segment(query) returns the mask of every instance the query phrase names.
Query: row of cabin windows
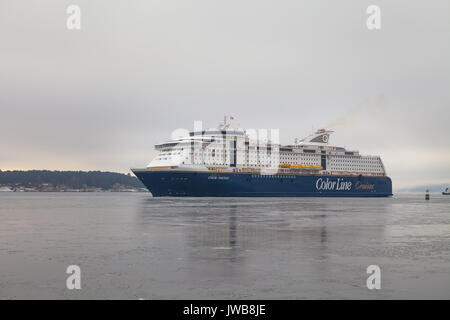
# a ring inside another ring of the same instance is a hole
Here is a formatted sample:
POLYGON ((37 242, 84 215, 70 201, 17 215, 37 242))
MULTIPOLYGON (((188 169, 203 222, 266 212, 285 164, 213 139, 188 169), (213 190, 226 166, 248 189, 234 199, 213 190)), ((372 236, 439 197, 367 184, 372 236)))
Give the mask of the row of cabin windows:
POLYGON ((253 178, 274 178, 283 179, 281 178, 290 179, 295 179, 296 177, 297 176, 287 175, 264 175, 254 174, 250 176, 253 178))
POLYGON ((370 168, 352 167, 348 167, 342 166, 344 167, 330 167, 330 170, 334 170, 347 171, 366 171, 370 172, 371 171, 380 172, 384 171, 380 168, 370 168))

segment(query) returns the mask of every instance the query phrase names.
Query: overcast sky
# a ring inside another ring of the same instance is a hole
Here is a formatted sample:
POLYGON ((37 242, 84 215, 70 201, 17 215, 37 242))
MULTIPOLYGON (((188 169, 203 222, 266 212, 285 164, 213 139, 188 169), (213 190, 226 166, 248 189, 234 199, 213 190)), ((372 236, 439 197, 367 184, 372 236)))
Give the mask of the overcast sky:
POLYGON ((0 169, 57 169, 106 170, 129 172, 129 167, 144 167, 155 154, 152 145, 168 138, 175 128, 192 129, 194 120, 202 120, 207 127, 215 126, 225 114, 235 116, 235 122, 246 128, 280 128, 281 143, 290 143, 297 137, 302 138, 317 128, 332 124, 335 131, 329 143, 359 150, 362 154, 380 154, 396 188, 425 183, 450 182, 450 4, 449 0, 413 1, 353 0, 349 1, 249 0, 70 0, 44 0, 40 1, 0 0, 0 169), (75 3, 81 7, 81 30, 69 31, 66 27, 66 7, 75 3), (369 31, 366 26, 366 9, 372 3, 381 7, 381 30, 369 31))

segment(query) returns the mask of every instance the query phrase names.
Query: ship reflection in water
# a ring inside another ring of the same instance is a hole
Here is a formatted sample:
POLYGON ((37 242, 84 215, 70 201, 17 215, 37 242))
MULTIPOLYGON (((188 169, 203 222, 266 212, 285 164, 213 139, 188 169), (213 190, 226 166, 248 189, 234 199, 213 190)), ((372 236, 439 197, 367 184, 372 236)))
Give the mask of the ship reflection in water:
POLYGON ((270 198, 266 199, 225 198, 150 198, 143 201, 143 208, 138 225, 139 230, 148 234, 160 247, 170 247, 168 254, 172 259, 174 273, 165 275, 169 278, 182 279, 177 293, 179 298, 270 298, 311 298, 340 296, 358 298, 360 294, 370 297, 378 296, 365 288, 366 267, 377 262, 385 263, 384 258, 373 259, 366 257, 370 251, 378 255, 383 249, 383 240, 388 232, 386 222, 392 210, 392 199, 317 199, 313 198, 295 199, 270 198))

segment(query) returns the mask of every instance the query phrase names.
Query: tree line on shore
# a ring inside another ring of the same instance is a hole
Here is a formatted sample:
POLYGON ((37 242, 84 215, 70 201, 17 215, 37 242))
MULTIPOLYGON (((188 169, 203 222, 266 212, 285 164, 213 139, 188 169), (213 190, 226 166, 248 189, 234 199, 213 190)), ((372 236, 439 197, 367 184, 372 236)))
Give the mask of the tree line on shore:
POLYGON ((61 171, 39 170, 34 170, 22 171, 18 170, 10 171, 4 171, 0 170, 0 185, 19 186, 29 187, 30 188, 42 186, 44 184, 48 184, 55 187, 59 186, 63 186, 74 189, 80 189, 88 187, 99 188, 106 190, 111 189, 115 186, 119 185, 136 188, 143 188, 143 185, 136 177, 129 174, 125 174, 113 172, 91 171, 61 171))

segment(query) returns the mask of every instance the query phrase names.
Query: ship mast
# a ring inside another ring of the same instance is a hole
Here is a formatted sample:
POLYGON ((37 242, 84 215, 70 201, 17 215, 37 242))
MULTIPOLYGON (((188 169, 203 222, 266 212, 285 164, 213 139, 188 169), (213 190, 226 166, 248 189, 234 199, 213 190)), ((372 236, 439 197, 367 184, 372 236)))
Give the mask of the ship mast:
POLYGON ((231 124, 232 123, 227 123, 227 117, 225 114, 223 124, 221 123, 219 123, 218 127, 220 130, 224 130, 228 129, 231 124))

